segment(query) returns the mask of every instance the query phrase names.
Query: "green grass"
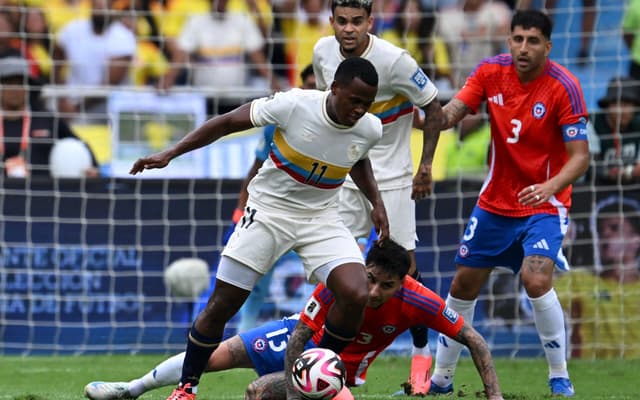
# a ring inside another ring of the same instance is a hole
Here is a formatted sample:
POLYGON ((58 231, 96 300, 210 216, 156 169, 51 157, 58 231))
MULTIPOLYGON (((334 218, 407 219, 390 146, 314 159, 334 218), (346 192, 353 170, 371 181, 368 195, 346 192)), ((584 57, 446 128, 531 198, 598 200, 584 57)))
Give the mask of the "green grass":
MULTIPOLYGON (((164 355, 135 355, 129 356, 29 357, 0 357, 0 400, 54 400, 83 399, 83 386, 91 380, 126 380, 142 375, 163 359, 164 355)), ((640 399, 640 360, 630 361, 583 361, 573 360, 568 364, 577 393, 576 399, 640 399)), ((549 399, 547 384, 546 362, 542 359, 495 359, 496 366, 505 399, 520 400, 549 399)), ((401 357, 382 357, 374 363, 369 372, 367 382, 364 386, 353 390, 356 399, 374 400, 379 399, 401 399, 390 395, 400 389, 400 383, 406 380, 410 359, 401 357)), ((252 370, 236 370, 215 374, 206 374, 199 388, 198 400, 243 400, 244 387, 256 376, 252 370)), ((466 358, 460 361, 455 381, 456 387, 455 394, 446 398, 464 397, 473 400, 481 389, 481 384, 470 359, 466 358)), ((153 391, 142 396, 140 400, 164 400, 170 392, 170 387, 153 391)))

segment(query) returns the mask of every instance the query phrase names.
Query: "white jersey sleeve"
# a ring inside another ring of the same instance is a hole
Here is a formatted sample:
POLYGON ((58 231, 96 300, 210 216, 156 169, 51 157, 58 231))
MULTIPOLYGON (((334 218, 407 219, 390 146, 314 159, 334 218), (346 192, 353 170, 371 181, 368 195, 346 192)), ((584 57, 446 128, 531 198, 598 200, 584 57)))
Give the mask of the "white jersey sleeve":
POLYGON ((402 51, 391 67, 392 73, 388 76, 389 80, 388 83, 394 90, 397 94, 401 94, 407 97, 415 106, 422 107, 428 104, 437 97, 438 92, 435 86, 419 66, 414 58, 408 52, 402 51))
POLYGON ((293 93, 302 90, 296 88, 286 92, 278 92, 270 96, 257 99, 252 102, 250 116, 253 125, 257 127, 265 126, 271 124, 281 126, 286 126, 290 116, 294 109, 295 103, 293 93))

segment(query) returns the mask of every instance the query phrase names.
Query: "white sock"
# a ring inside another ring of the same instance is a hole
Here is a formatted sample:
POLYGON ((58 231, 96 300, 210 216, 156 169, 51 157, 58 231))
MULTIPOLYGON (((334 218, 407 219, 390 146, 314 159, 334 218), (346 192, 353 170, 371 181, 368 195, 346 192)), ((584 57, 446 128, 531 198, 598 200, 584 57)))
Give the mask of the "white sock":
POLYGON ((185 356, 185 352, 182 352, 163 361, 142 377, 129 382, 129 391, 132 396, 137 397, 146 392, 154 389, 170 385, 177 385, 180 379, 185 356))
MULTIPOLYGON (((440 334, 438 340, 434 373, 431 380, 438 386, 444 387, 452 383, 456 367, 463 345, 444 335, 440 334)), ((455 298, 449 294, 446 300, 446 304, 464 318, 467 323, 472 324, 475 310, 476 300, 463 300, 455 298)))
POLYGON ((560 302, 553 287, 549 292, 535 299, 528 297, 533 307, 535 324, 544 350, 549 367, 549 379, 558 377, 569 378, 566 362, 566 335, 564 323, 564 316, 560 302))

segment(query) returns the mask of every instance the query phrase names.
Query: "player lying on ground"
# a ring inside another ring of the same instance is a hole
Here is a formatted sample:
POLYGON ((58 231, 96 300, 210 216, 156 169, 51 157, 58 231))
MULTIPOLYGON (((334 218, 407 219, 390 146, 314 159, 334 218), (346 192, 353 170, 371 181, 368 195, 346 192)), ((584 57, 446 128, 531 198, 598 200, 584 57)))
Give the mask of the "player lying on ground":
MULTIPOLYGON (((373 245, 366 258, 369 297, 364 320, 357 338, 344 349, 341 355, 347 371, 347 386, 358 386, 365 382, 367 368, 360 370, 362 366, 370 365, 381 352, 393 342, 395 338, 416 324, 423 324, 444 334, 467 346, 482 380, 488 399, 502 399, 498 382, 489 348, 480 334, 457 314, 446 307, 444 300, 406 274, 411 263, 406 249, 388 239, 382 247, 373 245)), ((285 399, 284 362, 286 346, 316 347, 322 332, 322 326, 328 310, 334 300, 330 291, 320 283, 316 288, 298 321, 298 315, 271 322, 223 341, 210 358, 205 372, 212 372, 238 368, 253 368, 260 376, 247 387, 246 399, 285 399)), ((128 382, 91 382, 85 388, 85 395, 92 400, 127 399, 135 398, 152 389, 175 384, 179 382, 184 352, 164 361, 142 377, 128 382)), ((343 399, 351 398, 348 390, 338 396, 343 399)))

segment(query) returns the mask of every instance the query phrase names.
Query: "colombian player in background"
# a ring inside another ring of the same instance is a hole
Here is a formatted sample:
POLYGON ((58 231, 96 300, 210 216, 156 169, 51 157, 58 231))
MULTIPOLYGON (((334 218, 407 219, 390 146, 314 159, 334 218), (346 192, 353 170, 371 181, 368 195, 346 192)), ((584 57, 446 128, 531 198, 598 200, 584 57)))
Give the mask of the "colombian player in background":
MULTIPOLYGON (((318 89, 327 90, 339 63, 346 58, 357 56, 369 60, 375 67, 380 77, 376 99, 369 111, 379 117, 383 125, 383 137, 369 154, 374 173, 383 201, 387 204, 391 238, 406 248, 410 253, 412 263, 410 275, 420 280, 420 273, 416 266, 414 251, 416 246, 415 200, 424 199, 432 190, 432 162, 442 123, 442 109, 437 97, 437 89, 412 56, 406 51, 370 33, 373 23, 371 0, 332 0, 331 5, 332 14, 330 20, 336 36, 323 37, 316 43, 313 53, 313 65, 318 89), (414 105, 422 109, 426 115, 422 121, 423 139, 422 156, 414 177, 410 144, 414 110, 414 105)), ((372 227, 367 216, 372 206, 352 181, 347 180, 340 192, 339 204, 341 217, 356 238, 367 237, 372 227)), ((424 327, 414 326, 411 330, 413 342, 413 354, 409 381, 411 394, 424 395, 429 389, 429 377, 431 365, 427 331, 424 327)))
MULTIPOLYGON (((468 114, 476 112, 486 99, 491 127, 490 169, 461 241, 455 260, 457 269, 447 299, 447 305, 458 312, 468 321, 472 321, 478 294, 495 266, 506 266, 519 274, 533 309, 535 323, 549 366, 549 384, 553 395, 571 397, 574 393, 566 363, 566 335, 562 309, 553 285, 554 266, 565 272, 570 267, 560 247, 568 226, 571 201, 572 183, 586 172, 589 164, 589 155, 586 130, 587 111, 579 82, 568 70, 549 59, 552 25, 547 15, 538 11, 519 11, 513 16, 508 44, 511 54, 500 55, 484 60, 468 78, 462 89, 443 109, 446 121, 445 128, 451 128, 468 114)), ((431 384, 431 393, 448 393, 453 391, 453 378, 461 347, 441 334, 437 347, 436 366, 431 384)))
MULTIPOLYGON (((340 355, 347 369, 347 386, 358 386, 365 383, 368 368, 380 353, 411 326, 422 324, 445 334, 468 347, 485 388, 488 398, 493 400, 502 399, 497 378, 488 346, 479 333, 452 310, 447 308, 443 299, 406 274, 410 267, 410 259, 406 250, 395 242, 387 240, 382 247, 373 245, 366 256, 366 268, 369 295, 365 316, 356 340, 346 346, 340 355)), ((335 300, 331 292, 321 283, 316 288, 301 315, 270 322, 224 341, 210 357, 206 371, 212 372, 238 368, 253 368, 259 376, 247 389, 246 398, 251 400, 286 399, 285 388, 284 360, 287 346, 295 346, 291 354, 299 353, 304 349, 318 347, 327 313, 335 300)), ((179 382, 184 352, 164 361, 142 377, 126 382, 90 382, 85 389, 86 396, 93 400, 110 400, 135 398, 150 390, 179 382)), ((335 399, 341 400, 354 399, 349 390, 345 388, 335 399)))

